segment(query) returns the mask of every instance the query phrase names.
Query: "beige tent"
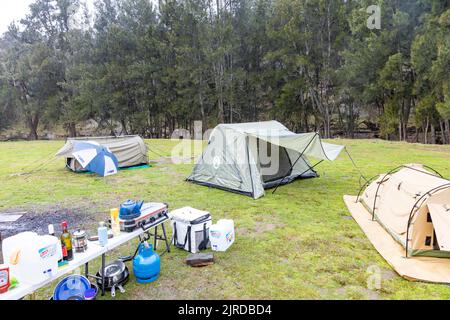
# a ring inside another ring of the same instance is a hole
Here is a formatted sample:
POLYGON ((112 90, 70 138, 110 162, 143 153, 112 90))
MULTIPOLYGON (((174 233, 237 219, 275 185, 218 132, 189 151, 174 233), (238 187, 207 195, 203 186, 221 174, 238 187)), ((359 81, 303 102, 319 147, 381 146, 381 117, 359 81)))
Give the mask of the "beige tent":
POLYGON ((133 136, 105 137, 94 137, 72 138, 67 139, 66 143, 58 152, 55 156, 61 156, 66 158, 66 166, 73 171, 83 171, 83 169, 76 159, 72 156, 73 148, 72 141, 94 141, 108 148, 117 157, 120 168, 135 166, 148 163, 148 150, 144 141, 140 136, 132 135, 133 136))
POLYGON ((387 173, 376 177, 363 186, 364 190, 356 197, 345 196, 345 201, 352 215, 377 249, 390 264, 394 266, 397 272, 406 278, 437 282, 450 282, 450 259, 445 259, 450 257, 450 180, 445 179, 432 169, 419 164, 410 164, 401 166, 387 173))
POLYGON ((369 185, 359 198, 361 202, 373 216, 394 238, 408 250, 408 255, 414 255, 450 257, 450 239, 447 235, 450 231, 450 212, 446 206, 450 207, 450 181, 440 177, 437 173, 427 170, 422 165, 412 164, 403 166, 387 174, 382 175, 369 185))

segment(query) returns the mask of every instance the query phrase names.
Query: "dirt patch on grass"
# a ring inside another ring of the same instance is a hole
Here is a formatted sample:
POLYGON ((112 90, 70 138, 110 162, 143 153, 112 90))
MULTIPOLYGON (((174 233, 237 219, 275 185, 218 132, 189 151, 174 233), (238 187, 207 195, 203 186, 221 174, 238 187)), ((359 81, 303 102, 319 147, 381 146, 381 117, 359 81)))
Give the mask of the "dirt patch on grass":
POLYGON ((385 280, 389 280, 394 279, 399 277, 399 275, 395 272, 393 270, 387 269, 382 269, 382 279, 385 280))
MULTIPOLYGON (((96 233, 97 220, 100 220, 105 217, 97 217, 94 215, 96 206, 91 203, 81 206, 74 206, 56 205, 42 205, 29 207, 13 208, 2 210, 2 213, 22 212, 24 216, 13 222, 0 223, 0 234, 2 239, 27 231, 35 232, 42 235, 48 234, 48 225, 53 224, 57 235, 59 235, 61 230, 60 225, 61 221, 67 221, 70 230, 80 227, 90 233, 96 233)), ((2 255, 1 246, 0 247, 0 255, 2 255)))
POLYGON ((256 222, 254 228, 254 232, 259 235, 275 230, 275 229, 284 227, 284 225, 282 224, 270 223, 260 222, 256 222))
POLYGON ((259 221, 258 221, 250 228, 240 227, 236 228, 236 233, 240 235, 241 236, 261 236, 267 233, 275 230, 281 228, 285 227, 285 225, 281 223, 259 221))
POLYGON ((345 296, 346 298, 353 299, 374 300, 379 300, 380 296, 378 292, 361 286, 350 285, 346 285, 341 288, 337 289, 336 292, 339 296, 345 296))
POLYGON ((69 208, 49 207, 45 209, 28 209, 24 215, 15 222, 7 223, 0 223, 0 232, 4 238, 26 231, 32 231, 41 234, 48 234, 48 225, 53 224, 58 231, 59 224, 63 221, 67 221, 71 229, 78 227, 88 229, 96 225, 95 221, 91 215, 86 213, 86 208, 69 208))
POLYGON ((2 213, 9 213, 20 212, 24 215, 14 222, 0 223, 0 231, 3 238, 11 236, 24 231, 31 231, 40 234, 48 234, 48 224, 53 224, 57 233, 59 232, 61 221, 67 221, 71 230, 79 227, 89 231, 96 230, 97 222, 103 219, 107 216, 107 212, 103 215, 97 215, 99 204, 83 200, 83 205, 72 205, 68 203, 45 205, 37 205, 25 207, 19 207, 2 210, 2 213))

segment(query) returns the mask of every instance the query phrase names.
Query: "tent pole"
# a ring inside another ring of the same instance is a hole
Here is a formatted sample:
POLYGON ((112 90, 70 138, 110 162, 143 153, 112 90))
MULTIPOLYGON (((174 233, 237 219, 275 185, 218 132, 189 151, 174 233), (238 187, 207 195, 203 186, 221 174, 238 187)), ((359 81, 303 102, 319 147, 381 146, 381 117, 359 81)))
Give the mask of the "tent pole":
MULTIPOLYGON (((296 161, 292 164, 289 170, 290 173, 294 167, 297 163, 302 157, 305 152, 310 145, 314 140, 318 134, 317 132, 316 132, 312 139, 311 139, 303 150, 300 154, 296 161)), ((285 175, 279 182, 272 193, 273 195, 277 190, 278 188, 282 183, 286 177, 285 175)), ((309 170, 310 169, 306 170, 309 171, 309 170)))
POLYGON ((250 162, 250 158, 249 153, 250 155, 249 149, 249 145, 250 139, 249 141, 249 137, 247 134, 246 138, 247 150, 247 161, 248 161, 250 177, 252 186, 252 196, 254 199, 255 195, 254 184, 252 174, 251 166, 250 162))
POLYGON ((311 167, 308 167, 310 168, 306 170, 299 175, 300 177, 307 172, 311 170, 315 171, 314 170, 314 168, 323 162, 325 161, 323 160, 322 160, 318 162, 311 167))

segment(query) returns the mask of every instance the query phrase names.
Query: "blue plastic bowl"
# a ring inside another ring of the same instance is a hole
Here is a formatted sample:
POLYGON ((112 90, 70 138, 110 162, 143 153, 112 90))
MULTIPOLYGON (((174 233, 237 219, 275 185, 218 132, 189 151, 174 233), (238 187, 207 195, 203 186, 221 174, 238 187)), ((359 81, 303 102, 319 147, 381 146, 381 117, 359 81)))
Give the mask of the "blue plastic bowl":
POLYGON ((54 300, 84 300, 84 294, 86 290, 91 289, 91 284, 89 280, 85 277, 80 275, 70 275, 60 281, 57 285, 54 290, 53 297, 54 300))

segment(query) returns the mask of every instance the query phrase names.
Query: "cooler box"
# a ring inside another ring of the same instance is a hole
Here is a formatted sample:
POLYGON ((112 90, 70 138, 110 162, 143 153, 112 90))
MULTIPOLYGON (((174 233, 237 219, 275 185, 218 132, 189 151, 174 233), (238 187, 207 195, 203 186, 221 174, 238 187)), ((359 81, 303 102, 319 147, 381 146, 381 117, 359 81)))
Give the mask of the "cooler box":
POLYGON ((234 224, 233 220, 222 219, 215 224, 210 227, 209 235, 211 246, 212 251, 225 251, 234 243, 235 237, 234 224))
POLYGON ((57 237, 46 235, 40 236, 33 232, 24 232, 7 238, 3 240, 2 248, 4 263, 9 264, 11 275, 17 278, 19 282, 31 284, 37 284, 50 278, 58 269, 58 261, 63 258, 61 242, 57 237))
POLYGON ((196 253, 209 247, 210 247, 209 238, 209 229, 211 225, 211 216, 209 212, 199 210, 189 207, 186 207, 174 210, 169 213, 173 231, 173 244, 177 247, 183 249, 192 253, 196 253))

